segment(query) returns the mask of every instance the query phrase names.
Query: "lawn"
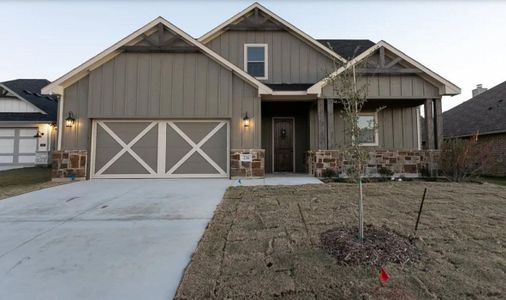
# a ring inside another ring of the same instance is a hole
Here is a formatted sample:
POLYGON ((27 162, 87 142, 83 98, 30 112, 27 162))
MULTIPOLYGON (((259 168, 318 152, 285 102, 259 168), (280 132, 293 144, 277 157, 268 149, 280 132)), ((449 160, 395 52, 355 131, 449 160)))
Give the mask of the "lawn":
POLYGON ((501 185, 506 186, 506 177, 497 177, 487 176, 482 178, 482 180, 485 182, 501 185))
POLYGON ((29 168, 24 168, 0 171, 0 200, 6 198, 25 193, 61 184, 62 183, 51 182, 51 169, 43 167, 31 167, 29 168))
POLYGON ((243 298, 330 299, 410 299, 443 298, 449 299, 478 298, 504 299, 506 295, 506 188, 493 184, 418 182, 385 182, 365 184, 365 223, 384 226, 404 236, 412 234, 424 187, 429 188, 415 243, 421 255, 420 261, 403 265, 388 263, 384 266, 391 278, 383 287, 378 280, 379 267, 341 265, 321 247, 321 234, 330 229, 342 226, 357 226, 356 186, 348 184, 335 184, 291 186, 235 187, 228 190, 209 224, 185 273, 176 295, 177 299, 228 298, 239 299, 243 298))

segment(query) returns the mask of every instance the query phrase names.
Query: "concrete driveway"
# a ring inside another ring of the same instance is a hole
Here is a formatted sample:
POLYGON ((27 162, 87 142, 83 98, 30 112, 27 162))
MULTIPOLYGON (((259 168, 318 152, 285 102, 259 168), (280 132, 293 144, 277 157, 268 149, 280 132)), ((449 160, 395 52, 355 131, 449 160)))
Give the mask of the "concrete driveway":
POLYGON ((227 188, 233 181, 224 179, 182 180, 96 180, 74 183, 30 193, 0 201, 0 299, 169 299, 174 295, 186 265, 216 207, 227 188))

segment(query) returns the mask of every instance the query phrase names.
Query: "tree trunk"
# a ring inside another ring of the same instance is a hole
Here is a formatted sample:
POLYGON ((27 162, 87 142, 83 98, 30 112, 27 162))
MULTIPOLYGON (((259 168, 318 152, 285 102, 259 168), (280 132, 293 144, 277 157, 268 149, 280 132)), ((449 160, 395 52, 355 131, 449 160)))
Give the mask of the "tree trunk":
POLYGON ((363 192, 362 181, 361 176, 358 181, 359 185, 359 236, 359 240, 363 240, 364 238, 363 216, 363 192))

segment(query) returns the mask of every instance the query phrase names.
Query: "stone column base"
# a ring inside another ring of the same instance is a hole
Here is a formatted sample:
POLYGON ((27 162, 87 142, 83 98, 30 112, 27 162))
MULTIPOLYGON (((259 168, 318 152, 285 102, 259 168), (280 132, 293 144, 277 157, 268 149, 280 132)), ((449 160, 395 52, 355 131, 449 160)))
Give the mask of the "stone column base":
POLYGON ((265 175, 265 149, 232 149, 230 155, 230 172, 232 178, 263 178, 265 175), (251 160, 248 160, 249 156, 251 156, 251 160))
POLYGON ((82 180, 86 180, 87 160, 87 150, 62 150, 60 151, 54 151, 52 154, 52 180, 55 181, 82 180))

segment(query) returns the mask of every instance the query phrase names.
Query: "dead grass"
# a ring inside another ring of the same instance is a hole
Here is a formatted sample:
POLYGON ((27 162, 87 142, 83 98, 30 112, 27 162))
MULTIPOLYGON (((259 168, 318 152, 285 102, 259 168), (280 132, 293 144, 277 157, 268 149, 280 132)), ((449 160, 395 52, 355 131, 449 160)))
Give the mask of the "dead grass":
POLYGON ((506 177, 500 177, 486 176, 481 179, 486 182, 495 184, 500 185, 506 186, 506 177))
POLYGON ((384 287, 378 283, 378 267, 362 266, 341 266, 321 248, 320 234, 334 227, 356 225, 355 185, 337 184, 273 187, 242 187, 229 189, 217 210, 187 268, 177 293, 177 299, 228 298, 267 298, 280 297, 290 299, 337 299, 370 298, 374 299, 477 298, 506 298, 506 253, 506 188, 495 185, 411 182, 366 183, 365 217, 368 224, 383 225, 404 235, 412 234, 419 204, 425 186, 429 188, 419 228, 417 246, 422 254, 421 261, 410 265, 386 264, 391 279, 384 287))
POLYGON ((62 184, 63 183, 51 182, 51 169, 42 167, 32 167, 30 168, 23 168, 10 170, 0 171, 0 200, 10 197, 25 193, 50 187, 62 184))

